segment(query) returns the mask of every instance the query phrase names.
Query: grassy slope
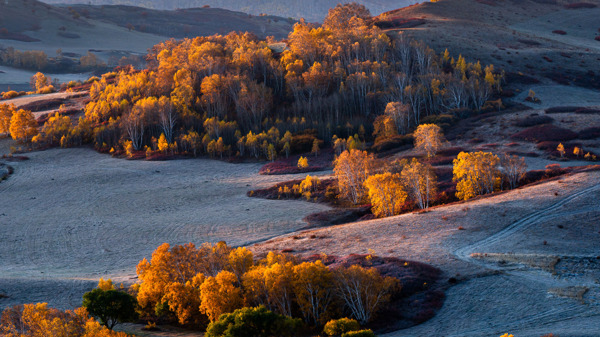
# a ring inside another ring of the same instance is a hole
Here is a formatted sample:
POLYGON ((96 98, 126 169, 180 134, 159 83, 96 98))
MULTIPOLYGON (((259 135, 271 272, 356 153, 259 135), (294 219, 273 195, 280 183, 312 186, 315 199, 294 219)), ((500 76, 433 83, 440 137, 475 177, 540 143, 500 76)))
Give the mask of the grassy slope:
MULTIPOLYGON (((403 34, 423 41, 440 53, 447 48, 455 58, 460 53, 471 59, 479 59, 485 63, 492 63, 508 71, 520 71, 536 76, 544 75, 553 78, 552 73, 559 73, 571 78, 585 73, 590 70, 596 71, 598 59, 600 58, 600 42, 594 41, 600 27, 597 23, 600 8, 568 10, 562 6, 568 1, 535 1, 531 0, 519 1, 499 0, 495 1, 457 0, 441 0, 435 3, 426 2, 422 4, 392 11, 381 15, 398 18, 425 18, 426 24, 414 28, 391 30, 393 34, 403 34), (565 30, 567 35, 552 34, 552 30, 565 30)), ((569 80, 580 84, 585 84, 581 79, 577 81, 569 80)))

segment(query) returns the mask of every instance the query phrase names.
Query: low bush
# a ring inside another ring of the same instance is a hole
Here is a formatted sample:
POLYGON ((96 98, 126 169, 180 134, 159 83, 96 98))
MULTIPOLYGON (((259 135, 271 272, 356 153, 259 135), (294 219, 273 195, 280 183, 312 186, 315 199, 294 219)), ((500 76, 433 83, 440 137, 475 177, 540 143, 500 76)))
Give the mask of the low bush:
POLYGON ((386 152, 391 150, 400 148, 404 146, 411 145, 413 144, 413 139, 412 134, 408 135, 398 135, 384 140, 376 143, 371 147, 371 150, 376 153, 386 152))
POLYGON ((5 99, 9 99, 14 98, 20 96, 19 92, 12 90, 11 91, 3 92, 2 94, 2 98, 5 99))
POLYGON ((552 33, 560 35, 567 35, 567 33, 565 31, 561 30, 553 30, 552 33))
POLYGON ((440 115, 431 115, 426 117, 421 120, 420 124, 435 124, 439 126, 443 129, 446 130, 450 127, 457 122, 457 118, 449 114, 442 114, 440 115))
POLYGON ((346 318, 340 318, 342 319, 332 320, 325 324, 323 332, 330 336, 342 335, 347 332, 356 331, 360 330, 360 325, 357 320, 346 318))
POLYGON ((347 332, 341 335, 341 337, 373 337, 377 336, 373 333, 373 331, 369 329, 365 329, 367 330, 353 331, 347 332))
POLYGON ((585 9, 596 8, 597 6, 596 4, 585 2, 580 2, 578 3, 566 4, 563 6, 567 9, 585 9))
POLYGON ((591 127, 583 129, 579 133, 579 138, 585 140, 600 138, 600 127, 591 127))
POLYGON ((554 107, 545 109, 545 113, 549 114, 554 113, 565 113, 574 112, 579 109, 582 109, 582 107, 570 106, 557 106, 559 107, 554 107))
POLYGON ((516 120, 515 122, 515 126, 522 127, 530 127, 543 124, 548 124, 553 123, 554 119, 548 116, 531 115, 524 118, 516 120))
POLYGON ((302 325, 301 319, 295 319, 274 313, 266 309, 263 305, 259 307, 247 307, 235 310, 234 312, 221 315, 217 321, 210 323, 206 331, 205 337, 244 337, 251 336, 258 337, 295 336, 302 325))
POLYGON ((541 142, 546 141, 566 141, 576 139, 578 136, 578 134, 570 130, 549 124, 543 124, 528 128, 518 133, 512 135, 511 138, 516 139, 521 139, 531 141, 541 142))

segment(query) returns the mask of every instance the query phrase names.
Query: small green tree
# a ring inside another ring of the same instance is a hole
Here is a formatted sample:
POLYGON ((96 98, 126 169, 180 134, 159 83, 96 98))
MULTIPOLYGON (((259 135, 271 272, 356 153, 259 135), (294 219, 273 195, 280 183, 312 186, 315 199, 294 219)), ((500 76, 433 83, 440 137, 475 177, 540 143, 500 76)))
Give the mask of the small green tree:
POLYGON ((137 302, 134 297, 122 291, 114 290, 104 290, 97 288, 89 292, 88 292, 83 295, 83 302, 82 306, 86 308, 91 315, 98 318, 101 324, 112 330, 116 324, 131 321, 137 319, 137 314, 136 310, 137 302))
POLYGON ((205 337, 257 337, 286 336, 294 336, 302 324, 300 319, 295 319, 274 313, 268 310, 263 306, 257 307, 247 307, 235 310, 234 312, 221 315, 217 321, 210 323, 206 331, 205 337))

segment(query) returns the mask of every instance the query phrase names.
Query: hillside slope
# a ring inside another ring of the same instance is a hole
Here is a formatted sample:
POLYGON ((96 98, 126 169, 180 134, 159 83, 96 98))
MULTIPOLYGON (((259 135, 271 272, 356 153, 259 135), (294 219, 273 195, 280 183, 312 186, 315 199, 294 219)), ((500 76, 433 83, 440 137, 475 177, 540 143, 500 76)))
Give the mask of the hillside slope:
POLYGON ((470 59, 479 59, 484 63, 492 63, 508 71, 523 72, 538 78, 546 77, 564 84, 568 83, 586 86, 600 87, 599 73, 587 73, 599 71, 597 65, 600 58, 600 41, 594 40, 600 34, 598 20, 600 9, 597 2, 588 1, 588 8, 571 8, 576 1, 546 0, 526 0, 522 1, 502 0, 441 0, 434 3, 429 2, 388 12, 381 15, 378 20, 389 22, 404 22, 417 19, 424 19, 419 26, 408 28, 392 28, 387 31, 393 34, 400 34, 422 40, 437 51, 442 52, 447 48, 455 58, 459 53, 470 59))
MULTIPOLYGON (((239 11, 255 15, 259 15, 263 13, 285 17, 300 18, 304 18, 309 21, 322 21, 326 15, 329 8, 335 7, 339 3, 345 3, 354 2, 351 0, 302 0, 298 1, 292 0, 96 0, 93 4, 100 5, 127 5, 140 6, 153 9, 170 10, 181 8, 185 8, 202 7, 206 5, 216 8, 222 8, 235 11, 239 11)), ((364 0, 362 1, 355 1, 363 4, 371 11, 373 15, 377 15, 383 12, 416 3, 416 0, 364 0)), ((44 0, 44 2, 56 4, 88 4, 89 2, 85 0, 44 0)))

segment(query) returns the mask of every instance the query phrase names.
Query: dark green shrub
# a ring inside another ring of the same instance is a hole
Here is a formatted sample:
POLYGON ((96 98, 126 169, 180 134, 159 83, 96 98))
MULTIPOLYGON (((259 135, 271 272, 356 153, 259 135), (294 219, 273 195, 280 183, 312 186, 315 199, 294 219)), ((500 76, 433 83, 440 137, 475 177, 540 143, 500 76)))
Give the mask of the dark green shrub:
POLYGON ((342 319, 332 320, 326 323, 323 332, 330 336, 339 335, 352 331, 356 331, 360 330, 360 326, 357 320, 346 318, 340 318, 342 319))
POLYGON ((247 307, 235 310, 234 312, 221 315, 217 321, 210 323, 206 331, 205 337, 264 337, 295 336, 300 328, 302 323, 300 319, 295 319, 274 313, 268 310, 263 306, 257 307, 247 307))
POLYGON ((89 292, 88 292, 83 295, 83 302, 82 306, 86 308, 89 313, 99 319, 100 323, 111 329, 119 322, 122 323, 132 321, 138 318, 136 312, 137 300, 129 294, 122 291, 114 290, 103 290, 97 288, 89 292))
POLYGON ((368 329, 364 330, 347 332, 341 335, 341 337, 376 337, 372 330, 368 329))

